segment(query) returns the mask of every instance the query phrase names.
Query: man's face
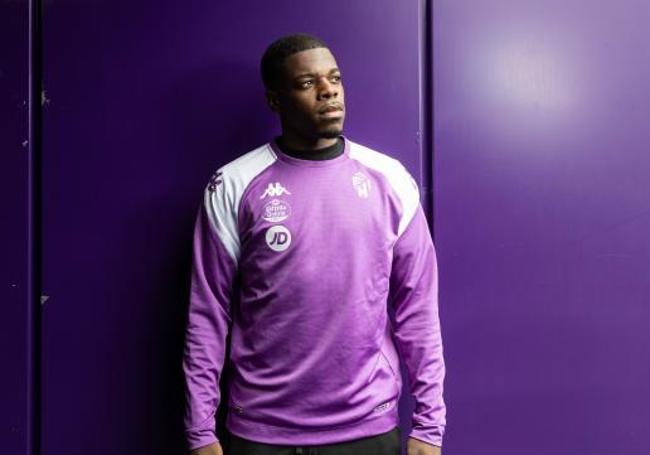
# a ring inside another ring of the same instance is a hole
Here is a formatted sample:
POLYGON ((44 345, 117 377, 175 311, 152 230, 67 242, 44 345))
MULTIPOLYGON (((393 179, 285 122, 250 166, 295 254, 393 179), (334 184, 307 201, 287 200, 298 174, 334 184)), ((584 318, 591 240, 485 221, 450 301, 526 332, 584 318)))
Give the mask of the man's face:
POLYGON ((280 113, 283 126, 306 138, 335 138, 342 132, 345 114, 344 93, 340 72, 334 57, 327 48, 316 48, 295 53, 284 60, 284 75, 275 94, 275 102, 271 102, 271 107, 280 113))

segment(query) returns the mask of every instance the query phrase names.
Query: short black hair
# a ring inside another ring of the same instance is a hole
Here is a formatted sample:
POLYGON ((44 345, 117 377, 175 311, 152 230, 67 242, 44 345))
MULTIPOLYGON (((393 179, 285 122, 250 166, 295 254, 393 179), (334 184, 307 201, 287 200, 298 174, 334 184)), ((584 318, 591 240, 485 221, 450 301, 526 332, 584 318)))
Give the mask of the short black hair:
POLYGON ((280 37, 268 46, 261 60, 261 74, 264 84, 267 89, 272 89, 277 87, 279 81, 281 80, 284 60, 291 55, 306 50, 317 48, 329 48, 323 40, 315 36, 304 33, 299 33, 280 37))

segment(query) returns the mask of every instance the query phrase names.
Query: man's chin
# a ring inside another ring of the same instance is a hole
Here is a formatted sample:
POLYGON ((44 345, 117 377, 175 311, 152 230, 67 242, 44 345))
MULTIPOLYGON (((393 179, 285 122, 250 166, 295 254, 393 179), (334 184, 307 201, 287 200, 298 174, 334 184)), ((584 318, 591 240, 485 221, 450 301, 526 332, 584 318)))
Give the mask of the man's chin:
POLYGON ((330 139, 339 137, 342 133, 342 128, 338 127, 337 128, 333 128, 322 130, 318 132, 318 137, 321 138, 326 139, 330 139))

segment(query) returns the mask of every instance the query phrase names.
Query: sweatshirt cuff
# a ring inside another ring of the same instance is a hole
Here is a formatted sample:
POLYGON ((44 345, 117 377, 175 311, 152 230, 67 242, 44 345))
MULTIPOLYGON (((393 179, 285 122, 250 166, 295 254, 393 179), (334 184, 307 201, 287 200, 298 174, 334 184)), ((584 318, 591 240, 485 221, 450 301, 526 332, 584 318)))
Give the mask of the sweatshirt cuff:
POLYGON ((189 450, 194 450, 211 444, 219 441, 214 430, 208 429, 198 430, 190 431, 186 432, 188 442, 189 446, 189 450))
POLYGON ((433 426, 428 428, 414 427, 412 428, 409 436, 424 442, 438 447, 442 447, 442 443, 444 431, 444 427, 440 426, 433 426))

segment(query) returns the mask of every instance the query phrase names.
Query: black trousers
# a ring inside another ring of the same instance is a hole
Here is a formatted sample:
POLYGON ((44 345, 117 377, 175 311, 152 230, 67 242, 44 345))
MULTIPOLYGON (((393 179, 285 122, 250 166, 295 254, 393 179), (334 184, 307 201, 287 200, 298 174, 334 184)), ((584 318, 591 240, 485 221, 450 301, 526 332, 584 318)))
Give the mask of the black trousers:
POLYGON ((333 444, 319 445, 294 446, 269 444, 256 442, 245 439, 228 432, 227 440, 223 442, 224 455, 342 455, 401 455, 401 434, 399 426, 392 430, 378 435, 333 444))

